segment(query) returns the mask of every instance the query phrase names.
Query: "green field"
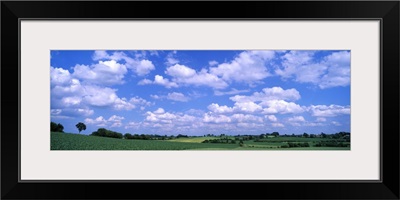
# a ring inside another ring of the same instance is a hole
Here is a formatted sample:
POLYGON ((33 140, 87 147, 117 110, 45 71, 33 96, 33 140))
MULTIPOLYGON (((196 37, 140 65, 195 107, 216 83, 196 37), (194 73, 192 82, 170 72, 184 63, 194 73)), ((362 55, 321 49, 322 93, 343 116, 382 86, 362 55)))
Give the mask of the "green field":
POLYGON ((120 139, 94 136, 90 136, 78 134, 65 133, 51 132, 51 150, 350 150, 350 147, 315 147, 313 143, 323 140, 328 140, 330 139, 316 138, 284 137, 269 138, 264 140, 261 142, 256 142, 252 140, 246 140, 242 146, 238 144, 206 143, 200 143, 205 140, 219 139, 219 137, 200 137, 178 138, 170 140, 147 140, 125 139, 120 139), (283 145, 287 145, 287 142, 299 142, 303 143, 306 142, 310 144, 310 147, 279 148, 283 145))

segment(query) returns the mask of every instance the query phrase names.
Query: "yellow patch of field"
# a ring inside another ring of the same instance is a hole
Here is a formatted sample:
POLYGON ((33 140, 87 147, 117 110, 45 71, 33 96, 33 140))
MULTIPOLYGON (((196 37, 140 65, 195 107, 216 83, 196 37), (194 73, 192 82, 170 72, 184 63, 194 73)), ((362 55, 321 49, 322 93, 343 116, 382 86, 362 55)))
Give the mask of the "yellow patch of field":
POLYGON ((192 138, 180 138, 169 140, 165 140, 168 141, 175 142, 179 142, 196 143, 200 143, 204 141, 204 140, 217 139, 220 137, 194 137, 192 138))

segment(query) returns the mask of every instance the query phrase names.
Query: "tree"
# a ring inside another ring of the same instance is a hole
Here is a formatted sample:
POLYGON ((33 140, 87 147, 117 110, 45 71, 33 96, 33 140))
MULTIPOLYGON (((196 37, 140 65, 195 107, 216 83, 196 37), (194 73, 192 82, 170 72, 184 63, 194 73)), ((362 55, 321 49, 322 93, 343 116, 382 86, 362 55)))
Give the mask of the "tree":
POLYGON ((133 137, 130 133, 126 133, 124 136, 125 139, 132 139, 133 137))
POLYGON ((76 126, 79 131, 79 134, 82 130, 86 130, 86 125, 84 123, 80 122, 77 124, 76 125, 76 126))
POLYGON ((53 122, 51 122, 51 130, 52 132, 56 132, 57 128, 57 123, 53 122))
POLYGON ((279 135, 279 132, 274 132, 270 135, 272 135, 276 137, 280 136, 279 135))
POLYGON ((303 137, 308 138, 310 136, 306 133, 303 133, 303 137))
POLYGON ((63 132, 64 127, 63 126, 63 125, 59 123, 57 125, 55 122, 51 122, 51 132, 63 132))

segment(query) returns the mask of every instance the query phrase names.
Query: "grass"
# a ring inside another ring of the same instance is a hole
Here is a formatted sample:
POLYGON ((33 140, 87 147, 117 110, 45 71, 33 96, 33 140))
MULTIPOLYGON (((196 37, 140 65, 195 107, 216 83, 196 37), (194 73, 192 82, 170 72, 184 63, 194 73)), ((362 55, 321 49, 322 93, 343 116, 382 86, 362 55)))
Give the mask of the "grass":
POLYGON ((200 143, 178 142, 167 141, 145 140, 130 140, 110 138, 93 136, 89 136, 77 134, 60 133, 52 132, 51 135, 51 150, 178 150, 201 149, 205 149, 209 148, 225 150, 223 149, 233 149, 239 146, 238 145, 230 144, 206 144, 200 143))
POLYGON ((320 141, 326 139, 318 138, 296 138, 292 137, 280 138, 281 137, 273 138, 269 138, 262 142, 255 142, 251 140, 244 141, 244 146, 240 148, 239 144, 200 143, 205 140, 216 139, 220 137, 203 137, 181 138, 170 140, 131 140, 92 136, 78 134, 51 132, 51 150, 286 150, 350 150, 350 147, 307 147, 285 148, 278 148, 282 145, 284 145, 288 142, 309 142, 310 146, 315 141, 320 141))

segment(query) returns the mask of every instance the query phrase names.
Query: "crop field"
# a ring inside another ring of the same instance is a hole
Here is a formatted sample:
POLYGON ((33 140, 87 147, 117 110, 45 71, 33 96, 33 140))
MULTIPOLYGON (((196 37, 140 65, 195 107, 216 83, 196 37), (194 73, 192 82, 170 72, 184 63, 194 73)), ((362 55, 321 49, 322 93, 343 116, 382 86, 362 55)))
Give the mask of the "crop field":
POLYGON ((205 140, 219 139, 221 137, 199 137, 179 138, 168 140, 148 140, 126 139, 109 138, 105 137, 83 135, 79 134, 65 133, 51 132, 51 150, 350 150, 350 147, 315 147, 314 143, 321 141, 327 141, 330 139, 316 138, 282 137, 272 138, 265 139, 257 142, 253 140, 247 140, 243 142, 243 145, 235 144, 213 143, 201 143, 205 140), (298 143, 309 143, 309 147, 280 148, 289 142, 298 143))

